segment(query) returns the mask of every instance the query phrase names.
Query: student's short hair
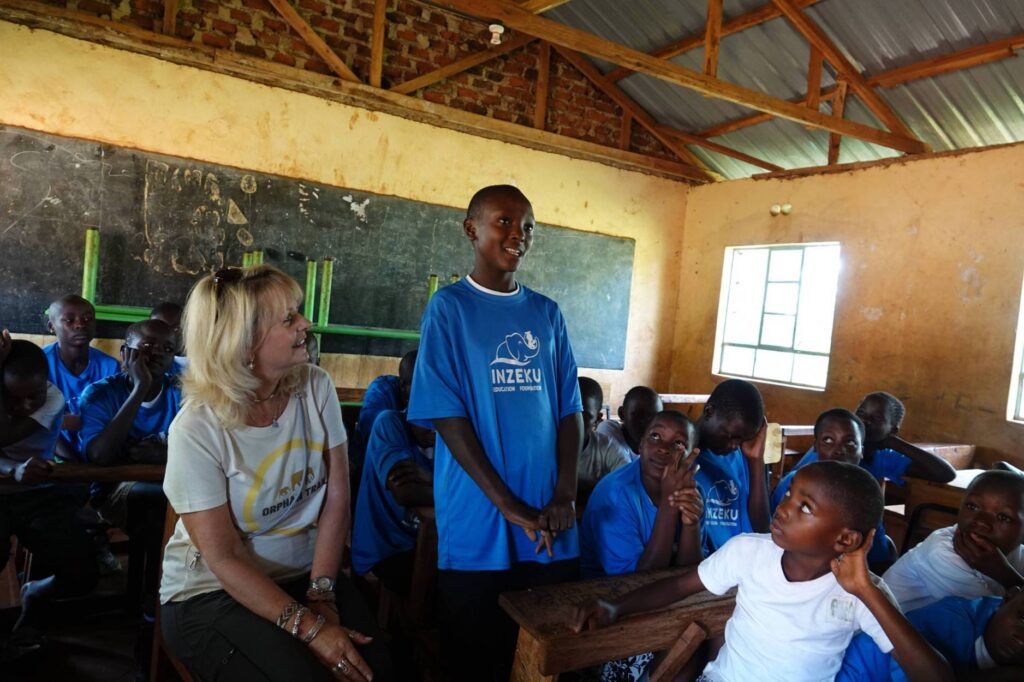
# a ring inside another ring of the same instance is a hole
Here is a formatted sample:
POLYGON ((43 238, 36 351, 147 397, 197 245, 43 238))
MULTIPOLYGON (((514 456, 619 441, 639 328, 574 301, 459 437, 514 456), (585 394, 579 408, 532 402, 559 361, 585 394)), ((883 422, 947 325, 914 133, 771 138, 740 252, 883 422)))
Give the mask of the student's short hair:
POLYGON ((635 386, 628 390, 623 399, 623 406, 642 400, 647 400, 660 402, 660 395, 655 391, 649 387, 640 385, 641 386, 635 386))
POLYGON ((475 219, 479 218, 480 213, 485 203, 494 197, 508 194, 517 195, 528 203, 530 202, 525 195, 519 188, 512 185, 503 184, 505 185, 494 185, 485 187, 477 191, 470 200, 467 210, 467 219, 475 219))
POLYGON ((400 361, 399 366, 399 376, 401 381, 407 385, 411 385, 414 373, 415 364, 418 356, 418 349, 413 349, 405 354, 400 361))
POLYGON ((11 349, 5 361, 0 369, 0 375, 20 379, 48 378, 48 364, 44 352, 35 344, 26 340, 16 339, 11 342, 11 349))
POLYGON ((171 301, 165 301, 159 303, 153 307, 150 313, 150 318, 154 319, 161 315, 183 315, 183 308, 179 303, 171 301))
POLYGON ((598 405, 603 405, 603 392, 602 388, 598 382, 592 378, 579 375, 578 380, 581 396, 581 401, 585 404, 588 399, 596 399, 598 405))
POLYGON ((95 310, 95 306, 91 302, 79 295, 75 294, 67 294, 51 302, 47 308, 45 315, 48 320, 52 320, 63 308, 66 305, 83 303, 88 305, 95 310))
POLYGON ((976 476, 967 489, 966 494, 982 489, 991 490, 1018 496, 1022 499, 1018 504, 1024 504, 1024 476, 1013 472, 1000 470, 988 470, 976 476))
POLYGON ((817 502, 832 505, 843 513, 844 525, 865 535, 872 529, 877 528, 882 521, 884 502, 882 491, 878 482, 870 472, 856 465, 837 461, 817 461, 803 467, 799 470, 815 476, 823 484, 826 494, 825 499, 817 502))
POLYGON ((885 406, 887 418, 891 422, 893 426, 898 427, 901 425, 906 412, 904 404, 895 396, 887 392, 882 391, 878 391, 867 394, 862 400, 861 403, 871 399, 881 401, 885 406))
POLYGON ((814 435, 815 439, 818 437, 821 426, 826 419, 838 419, 847 420, 854 423, 862 439, 865 437, 865 427, 863 421, 853 412, 845 408, 838 407, 832 408, 821 413, 817 418, 814 425, 814 435))
POLYGON ((762 396, 758 390, 752 383, 738 379, 728 379, 718 384, 712 392, 706 404, 712 406, 717 414, 726 419, 737 417, 742 418, 743 422, 752 426, 760 426, 764 419, 764 404, 762 396))
MULTIPOLYGON (((653 418, 647 428, 657 420, 665 420, 673 422, 677 426, 692 433, 691 429, 695 429, 694 423, 683 413, 677 410, 670 409, 658 412, 653 418)), ((691 445, 693 444, 691 440, 691 445)))
POLYGON ((160 319, 153 318, 132 323, 126 330, 125 335, 125 344, 129 343, 134 339, 144 337, 147 329, 163 332, 173 337, 173 331, 170 326, 160 319))
MULTIPOLYGON (((256 397, 259 381, 246 365, 272 325, 278 322, 283 309, 298 308, 303 296, 303 290, 295 280, 271 265, 262 264, 243 268, 227 269, 232 278, 218 282, 213 274, 205 276, 194 285, 188 295, 182 321, 185 345, 189 350, 189 370, 182 378, 183 401, 209 408, 227 429, 243 426, 247 409, 256 397)), ((277 390, 286 394, 294 392, 309 374, 308 364, 293 367, 281 380, 277 390)))

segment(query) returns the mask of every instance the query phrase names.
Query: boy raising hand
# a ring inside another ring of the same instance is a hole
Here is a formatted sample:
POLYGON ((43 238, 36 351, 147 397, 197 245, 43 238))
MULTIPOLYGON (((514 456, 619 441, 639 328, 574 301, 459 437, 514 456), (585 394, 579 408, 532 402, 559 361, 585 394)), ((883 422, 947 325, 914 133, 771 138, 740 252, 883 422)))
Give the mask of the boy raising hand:
POLYGON ((408 421, 437 431, 434 488, 438 534, 439 596, 442 658, 453 680, 508 680, 517 627, 497 606, 501 592, 572 580, 578 573, 578 546, 573 505, 576 493, 576 466, 582 440, 582 412, 576 365, 562 315, 556 303, 516 282, 515 274, 533 243, 535 223, 531 204, 518 188, 506 185, 485 187, 472 197, 462 229, 474 248, 474 267, 469 276, 439 291, 431 300, 421 322, 422 335, 408 412, 408 421))

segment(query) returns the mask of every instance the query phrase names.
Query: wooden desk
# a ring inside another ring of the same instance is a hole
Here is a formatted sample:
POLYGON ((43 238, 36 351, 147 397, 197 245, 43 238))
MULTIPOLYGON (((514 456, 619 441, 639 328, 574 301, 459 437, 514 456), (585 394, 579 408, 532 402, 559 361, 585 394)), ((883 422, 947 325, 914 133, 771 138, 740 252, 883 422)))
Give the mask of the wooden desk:
POLYGON ((931 452, 949 463, 954 469, 961 470, 965 470, 972 465, 975 452, 975 446, 971 444, 929 443, 915 443, 916 446, 927 451, 931 452))
POLYGON ((574 608, 598 598, 612 598, 662 578, 692 569, 685 568, 626 575, 551 586, 501 595, 499 603, 520 627, 512 676, 512 682, 541 681, 555 682, 560 673, 650 651, 671 649, 690 624, 699 623, 710 637, 723 634, 725 624, 735 607, 735 594, 717 596, 702 592, 661 610, 628 617, 609 627, 577 634, 570 629, 570 621, 574 608))
POLYGON ((658 394, 664 405, 703 405, 709 398, 711 394, 658 394))
POLYGON ((965 469, 956 472, 955 478, 948 483, 938 483, 906 476, 906 495, 905 512, 908 518, 913 514, 914 510, 918 505, 927 503, 938 504, 953 508, 958 509, 963 498, 965 490, 975 478, 986 470, 982 469, 965 469))
POLYGON ((74 483, 109 482, 142 481, 162 481, 164 477, 165 465, 159 464, 132 464, 111 466, 107 467, 93 464, 67 462, 54 465, 48 481, 74 483))

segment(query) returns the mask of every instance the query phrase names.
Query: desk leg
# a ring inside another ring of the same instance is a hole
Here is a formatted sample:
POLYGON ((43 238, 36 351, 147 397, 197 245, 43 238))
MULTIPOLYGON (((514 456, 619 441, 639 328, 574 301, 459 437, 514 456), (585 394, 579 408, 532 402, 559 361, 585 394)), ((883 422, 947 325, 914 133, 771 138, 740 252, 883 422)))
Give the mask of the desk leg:
POLYGON ((540 672, 540 665, 542 649, 540 642, 524 628, 520 628, 517 643, 510 682, 557 682, 559 675, 545 675, 540 672))
POLYGON ((654 671, 652 671, 649 678, 650 682, 666 682, 673 679, 686 664, 706 638, 707 634, 702 626, 692 621, 679 638, 667 652, 665 657, 654 671))

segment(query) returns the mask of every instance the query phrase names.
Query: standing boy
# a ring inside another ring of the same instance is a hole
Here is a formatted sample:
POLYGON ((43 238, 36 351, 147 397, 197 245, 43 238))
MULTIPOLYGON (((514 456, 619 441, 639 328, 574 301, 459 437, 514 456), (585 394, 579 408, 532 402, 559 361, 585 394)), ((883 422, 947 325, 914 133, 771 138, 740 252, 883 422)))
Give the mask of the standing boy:
POLYGON ((54 452, 63 459, 77 459, 84 456, 79 454, 77 432, 81 425, 79 400, 87 385, 119 372, 119 365, 116 359, 90 346, 96 332, 95 310, 90 302, 78 295, 67 295, 51 303, 47 311, 49 331, 57 337, 57 341, 43 348, 49 367, 49 381, 60 390, 65 400, 66 413, 62 430, 54 452))
POLYGON ((573 506, 576 490, 576 466, 582 439, 582 409, 577 380, 577 369, 561 311, 553 301, 516 283, 515 274, 533 242, 534 218, 531 204, 518 188, 502 185, 483 188, 471 200, 462 228, 475 249, 474 267, 469 276, 439 291, 430 301, 422 322, 422 338, 409 409, 409 421, 438 431, 435 464, 435 498, 439 545, 439 599, 442 657, 450 675, 457 680, 508 680, 517 627, 498 607, 499 593, 574 579, 578 573, 578 544, 573 506))

